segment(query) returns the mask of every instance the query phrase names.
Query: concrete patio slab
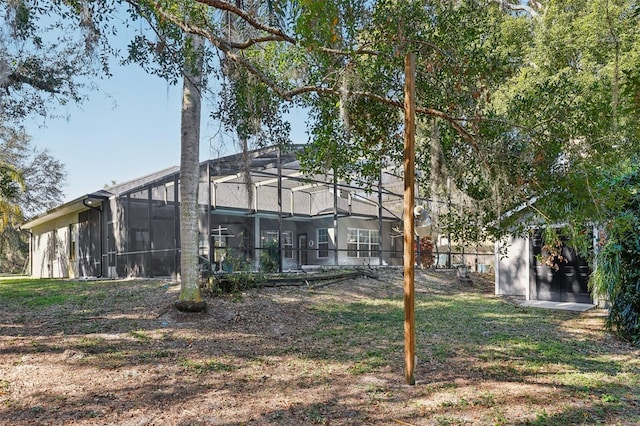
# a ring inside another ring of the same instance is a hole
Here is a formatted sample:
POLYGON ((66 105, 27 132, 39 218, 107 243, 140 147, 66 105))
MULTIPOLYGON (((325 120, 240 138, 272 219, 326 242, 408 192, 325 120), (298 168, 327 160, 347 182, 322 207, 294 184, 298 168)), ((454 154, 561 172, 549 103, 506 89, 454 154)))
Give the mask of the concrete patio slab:
POLYGON ((593 304, 578 303, 568 302, 556 302, 544 301, 531 300, 527 301, 522 301, 517 304, 522 307, 529 307, 546 309, 563 310, 579 312, 584 312, 591 309, 596 306, 593 304))

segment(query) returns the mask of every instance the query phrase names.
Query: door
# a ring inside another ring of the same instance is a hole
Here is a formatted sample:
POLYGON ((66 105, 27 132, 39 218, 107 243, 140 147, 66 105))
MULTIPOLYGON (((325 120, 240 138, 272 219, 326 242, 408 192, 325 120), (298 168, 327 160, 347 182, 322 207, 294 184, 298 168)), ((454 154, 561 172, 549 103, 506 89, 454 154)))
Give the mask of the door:
POLYGON ((89 209, 78 214, 78 246, 79 268, 79 276, 100 276, 102 271, 101 264, 101 246, 100 223, 100 212, 94 209, 89 209))
POLYGON ((563 245, 560 252, 563 260, 556 261, 553 267, 540 262, 539 258, 543 253, 544 244, 541 230, 536 230, 531 237, 530 264, 531 271, 530 276, 530 287, 531 299, 560 302, 592 303, 592 299, 588 289, 588 282, 590 271, 588 264, 570 247, 563 245))
POLYGON ((307 234, 304 234, 299 234, 298 239, 299 256, 298 257, 298 267, 308 264, 307 234))

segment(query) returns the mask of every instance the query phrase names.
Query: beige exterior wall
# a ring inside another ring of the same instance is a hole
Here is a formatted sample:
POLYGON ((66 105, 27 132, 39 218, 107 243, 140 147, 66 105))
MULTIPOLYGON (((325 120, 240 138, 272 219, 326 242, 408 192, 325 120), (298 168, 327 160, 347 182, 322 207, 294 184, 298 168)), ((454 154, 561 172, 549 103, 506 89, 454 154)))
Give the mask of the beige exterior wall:
POLYGON ((31 254, 32 258, 31 275, 36 278, 76 278, 78 274, 78 249, 77 244, 78 234, 78 213, 74 212, 33 228, 32 235, 31 254), (72 245, 72 241, 77 243, 72 245))

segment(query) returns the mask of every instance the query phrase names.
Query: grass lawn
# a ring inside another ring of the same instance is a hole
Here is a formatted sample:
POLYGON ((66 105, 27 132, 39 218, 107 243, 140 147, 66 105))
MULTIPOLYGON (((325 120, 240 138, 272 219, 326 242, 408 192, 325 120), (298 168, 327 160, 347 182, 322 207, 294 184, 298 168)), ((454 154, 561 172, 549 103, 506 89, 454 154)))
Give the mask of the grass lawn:
POLYGON ((404 385, 403 309, 401 272, 391 271, 377 279, 351 280, 320 288, 253 289, 244 293, 207 299, 208 313, 183 315, 170 309, 179 289, 172 283, 158 280, 84 281, 0 279, 0 424, 181 424, 290 424, 521 425, 608 424, 640 424, 640 351, 603 331, 603 311, 593 310, 582 314, 520 307, 491 295, 492 285, 475 276, 473 285, 458 283, 453 275, 420 271, 416 272, 416 386, 404 385))

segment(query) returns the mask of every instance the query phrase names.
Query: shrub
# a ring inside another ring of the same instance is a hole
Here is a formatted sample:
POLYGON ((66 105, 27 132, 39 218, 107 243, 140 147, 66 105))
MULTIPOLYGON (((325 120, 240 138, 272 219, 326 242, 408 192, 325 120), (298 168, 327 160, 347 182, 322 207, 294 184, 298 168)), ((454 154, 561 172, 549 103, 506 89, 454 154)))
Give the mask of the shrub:
POLYGON ((229 293, 238 293, 253 288, 260 287, 265 281, 263 275, 251 272, 236 272, 232 273, 221 273, 210 276, 201 286, 201 291, 206 295, 214 296, 229 293))
POLYGON ((420 264, 424 268, 428 268, 432 267, 434 262, 433 253, 433 245, 430 237, 420 237, 419 240, 419 250, 420 258, 417 260, 418 254, 417 240, 414 244, 415 246, 415 254, 417 261, 416 263, 420 264))
POLYGON ((267 273, 271 273, 278 272, 279 264, 278 241, 269 241, 264 244, 260 252, 260 270, 267 273))
POLYGON ((624 178, 620 184, 627 186, 629 198, 621 204, 621 208, 606 226, 602 237, 599 243, 600 247, 596 255, 595 268, 592 274, 590 283, 595 291, 600 295, 606 297, 609 303, 608 309, 607 326, 621 337, 636 344, 640 344, 640 195, 637 191, 640 187, 640 176, 637 171, 624 178))

